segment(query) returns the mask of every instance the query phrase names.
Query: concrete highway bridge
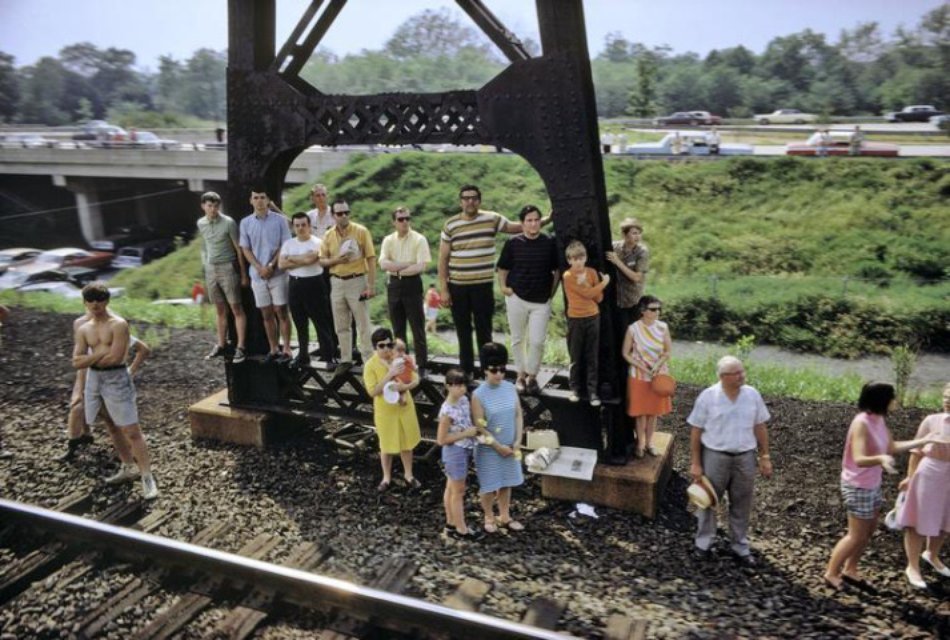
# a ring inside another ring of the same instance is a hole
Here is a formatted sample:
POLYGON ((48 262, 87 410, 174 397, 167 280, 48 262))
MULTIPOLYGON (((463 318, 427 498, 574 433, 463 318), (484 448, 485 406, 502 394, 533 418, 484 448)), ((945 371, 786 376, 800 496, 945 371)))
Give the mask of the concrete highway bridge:
MULTIPOLYGON (((227 152, 213 145, 182 145, 173 149, 102 148, 57 144, 50 147, 26 147, 7 145, 0 147, 0 246, 24 243, 36 236, 70 236, 78 240, 79 233, 87 243, 101 238, 124 226, 149 225, 164 235, 193 229, 195 219, 200 215, 198 195, 204 191, 225 189, 227 178, 227 152)), ((313 149, 302 153, 290 168, 286 178, 289 184, 314 183, 324 172, 343 166, 359 150, 351 149, 313 149)))

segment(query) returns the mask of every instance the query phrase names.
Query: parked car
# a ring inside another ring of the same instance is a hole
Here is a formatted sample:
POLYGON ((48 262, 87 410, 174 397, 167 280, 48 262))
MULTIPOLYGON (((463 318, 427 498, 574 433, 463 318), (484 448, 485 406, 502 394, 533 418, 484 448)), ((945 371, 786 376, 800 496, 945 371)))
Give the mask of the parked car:
MULTIPOLYGON (((710 155, 707 132, 694 130, 670 132, 657 142, 647 143, 638 143, 627 146, 626 153, 634 155, 689 155, 693 156, 710 155)), ((750 144, 719 144, 719 155, 751 155, 754 149, 750 144)))
MULTIPOLYGON (((850 150, 851 140, 854 135, 852 131, 829 131, 830 144, 826 144, 825 153, 829 156, 846 156, 851 155, 850 150)), ((821 132, 815 132, 803 143, 790 143, 786 145, 786 154, 796 156, 814 156, 818 154, 822 136, 821 132)), ((877 157, 896 157, 899 153, 899 146, 894 144, 874 142, 870 142, 865 139, 861 144, 859 155, 877 157)))
POLYGON ((174 242, 170 240, 156 240, 147 242, 121 248, 112 262, 112 267, 121 269, 138 267, 169 254, 174 248, 174 242))
POLYGON ((101 269, 109 266, 115 254, 102 251, 91 251, 75 248, 61 248, 45 251, 37 257, 34 264, 44 265, 48 268, 81 267, 86 267, 94 269, 101 269))
POLYGON ((2 140, 5 146, 18 146, 26 148, 33 148, 52 147, 56 145, 56 141, 46 138, 39 134, 29 133, 15 133, 4 136, 2 140))
POLYGON ((129 145, 137 148, 164 149, 177 148, 180 144, 178 140, 166 139, 161 138, 152 132, 146 131, 137 131, 134 135, 134 139, 130 138, 129 145))
POLYGON ((99 239, 90 242, 90 246, 94 249, 101 251, 107 251, 115 253, 120 248, 149 240, 155 237, 156 233, 155 229, 147 225, 134 225, 132 226, 120 227, 116 232, 99 239))
POLYGON ((816 122, 818 118, 815 114, 805 113, 797 109, 779 109, 769 114, 755 114, 753 117, 756 123, 761 125, 778 124, 803 124, 816 122))
MULTIPOLYGON (((82 287, 70 281, 45 281, 26 284, 16 287, 16 291, 25 293, 30 292, 44 292, 53 293, 71 299, 77 299, 82 297, 82 287)), ((125 289, 122 287, 108 287, 112 299, 124 295, 125 289)))
POLYGON ((676 112, 668 116, 657 118, 654 120, 654 124, 659 126, 680 125, 689 125, 693 126, 700 125, 720 125, 722 120, 720 116, 712 114, 706 111, 685 111, 681 112, 676 112))
POLYGON ((54 281, 61 282, 71 281, 69 274, 63 270, 50 267, 51 266, 35 263, 24 265, 25 266, 8 269, 0 278, 0 290, 11 289, 30 283, 54 281))
POLYGON ((0 250, 0 274, 3 274, 8 268, 25 265, 34 260, 43 251, 33 248, 11 248, 9 249, 0 250))
POLYGON ((935 116, 943 115, 945 112, 938 110, 932 105, 912 105, 903 108, 901 111, 889 113, 885 115, 886 119, 890 122, 926 122, 935 116))

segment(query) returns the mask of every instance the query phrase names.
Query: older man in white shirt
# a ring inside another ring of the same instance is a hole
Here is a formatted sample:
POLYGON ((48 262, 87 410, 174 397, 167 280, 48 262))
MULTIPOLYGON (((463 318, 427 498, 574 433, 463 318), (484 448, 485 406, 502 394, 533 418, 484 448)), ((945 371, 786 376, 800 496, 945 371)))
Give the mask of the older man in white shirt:
MULTIPOLYGON (((704 475, 709 478, 719 498, 729 492, 729 520, 733 555, 745 566, 755 566, 748 538, 748 527, 752 506, 756 468, 766 479, 772 475, 772 468, 766 422, 771 418, 759 392, 751 386, 745 385, 745 373, 742 361, 732 356, 724 356, 717 364, 719 383, 704 390, 697 399, 687 421, 691 426, 691 462, 690 475, 695 483, 704 475)), ((708 556, 715 537, 717 525, 715 507, 697 511, 698 528, 694 543, 699 556, 708 556)))

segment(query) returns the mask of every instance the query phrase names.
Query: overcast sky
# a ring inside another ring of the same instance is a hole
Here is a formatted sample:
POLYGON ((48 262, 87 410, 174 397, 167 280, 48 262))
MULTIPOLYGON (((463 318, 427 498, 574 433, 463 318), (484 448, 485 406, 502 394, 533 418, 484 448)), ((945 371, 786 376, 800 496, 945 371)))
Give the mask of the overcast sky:
MULTIPOLYGON (((843 28, 852 28, 860 22, 878 21, 887 37, 900 25, 913 28, 925 13, 943 4, 946 0, 711 0, 585 0, 589 47, 593 56, 602 49, 605 34, 618 30, 629 40, 652 46, 669 44, 677 54, 692 51, 705 55, 709 50, 740 45, 760 53, 771 38, 809 29, 826 34, 832 43, 843 28)), ((137 54, 139 67, 156 69, 158 56, 165 54, 184 60, 202 46, 220 50, 227 47, 227 0, 0 0, 0 50, 15 56, 17 66, 29 64, 46 55, 55 56, 63 46, 88 40, 101 48, 114 47, 130 49, 137 54)), ((467 24, 468 18, 450 0, 350 0, 321 44, 340 55, 381 48, 400 23, 428 8, 451 7, 467 24)), ((538 38, 534 0, 485 0, 485 4, 517 35, 538 38)), ((278 0, 278 43, 284 41, 309 0, 278 0)))

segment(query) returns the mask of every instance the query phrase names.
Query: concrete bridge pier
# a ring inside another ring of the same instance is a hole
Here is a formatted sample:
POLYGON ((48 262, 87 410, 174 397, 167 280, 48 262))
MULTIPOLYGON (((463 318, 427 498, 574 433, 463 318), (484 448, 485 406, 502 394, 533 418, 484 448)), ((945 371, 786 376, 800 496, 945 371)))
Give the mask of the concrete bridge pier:
POLYGON ((75 194, 77 209, 81 232, 87 243, 103 238, 105 234, 105 227, 102 212, 99 203, 99 193, 92 181, 83 180, 59 175, 53 175, 53 185, 60 187, 64 187, 75 194))

